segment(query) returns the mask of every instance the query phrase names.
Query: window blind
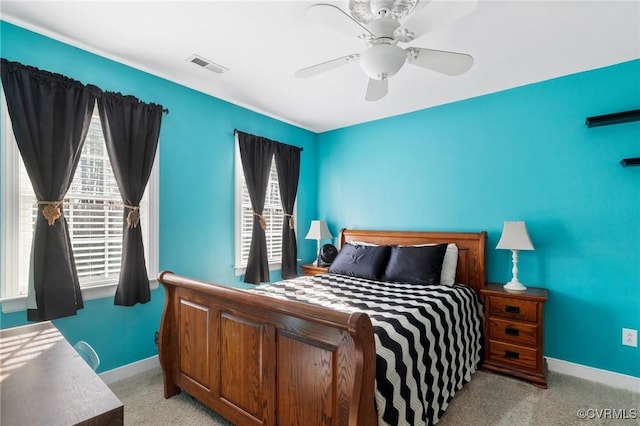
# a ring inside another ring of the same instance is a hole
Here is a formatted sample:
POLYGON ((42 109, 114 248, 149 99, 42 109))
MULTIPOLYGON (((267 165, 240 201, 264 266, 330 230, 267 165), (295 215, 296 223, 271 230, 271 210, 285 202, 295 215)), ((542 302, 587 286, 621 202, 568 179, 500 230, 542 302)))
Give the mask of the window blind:
MULTIPOLYGON (((282 255, 282 229, 284 216, 280 196, 277 172, 275 161, 272 161, 265 200, 265 206, 263 212, 267 227, 265 231, 269 264, 281 263, 282 255)), ((240 227, 241 231, 240 242, 240 264, 236 267, 246 267, 247 263, 252 235, 252 230, 254 215, 244 177, 241 173, 241 222, 240 227)))

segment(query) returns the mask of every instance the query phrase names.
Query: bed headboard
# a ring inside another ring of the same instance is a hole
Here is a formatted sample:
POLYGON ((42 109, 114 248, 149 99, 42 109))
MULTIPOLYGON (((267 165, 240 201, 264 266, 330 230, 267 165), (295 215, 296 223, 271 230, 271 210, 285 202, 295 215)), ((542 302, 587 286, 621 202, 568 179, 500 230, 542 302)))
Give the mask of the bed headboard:
POLYGON ((394 231, 366 230, 341 229, 339 237, 339 248, 346 242, 357 241, 385 245, 403 245, 449 243, 455 243, 458 248, 458 261, 456 275, 456 282, 467 284, 471 287, 480 295, 480 290, 486 286, 485 255, 486 235, 485 231, 475 233, 455 232, 394 231))

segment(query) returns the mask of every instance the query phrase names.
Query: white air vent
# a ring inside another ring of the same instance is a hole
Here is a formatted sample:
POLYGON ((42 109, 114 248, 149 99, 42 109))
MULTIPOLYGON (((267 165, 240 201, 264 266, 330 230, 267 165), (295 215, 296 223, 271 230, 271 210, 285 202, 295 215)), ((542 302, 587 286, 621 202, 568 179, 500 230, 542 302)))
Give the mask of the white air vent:
POLYGON ((186 59, 188 61, 216 73, 225 73, 229 69, 221 65, 215 63, 198 55, 195 54, 186 59))

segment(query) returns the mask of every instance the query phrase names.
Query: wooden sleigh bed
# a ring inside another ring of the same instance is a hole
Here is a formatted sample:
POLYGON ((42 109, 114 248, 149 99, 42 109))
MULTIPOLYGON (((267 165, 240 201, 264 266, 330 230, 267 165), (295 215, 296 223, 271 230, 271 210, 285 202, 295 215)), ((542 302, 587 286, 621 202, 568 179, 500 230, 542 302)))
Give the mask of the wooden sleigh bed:
MULTIPOLYGON (((159 340, 159 356, 164 378, 164 397, 169 398, 183 390, 237 425, 376 425, 378 421, 374 401, 376 350, 372 323, 368 315, 360 312, 344 313, 329 308, 291 300, 273 298, 249 291, 218 285, 176 275, 170 272, 162 272, 158 279, 165 286, 166 296, 159 340)), ((479 294, 485 283, 485 253, 486 233, 370 231, 344 229, 340 232, 339 245, 353 241, 386 245, 407 245, 445 243, 455 243, 459 249, 455 282, 467 284, 479 294)))

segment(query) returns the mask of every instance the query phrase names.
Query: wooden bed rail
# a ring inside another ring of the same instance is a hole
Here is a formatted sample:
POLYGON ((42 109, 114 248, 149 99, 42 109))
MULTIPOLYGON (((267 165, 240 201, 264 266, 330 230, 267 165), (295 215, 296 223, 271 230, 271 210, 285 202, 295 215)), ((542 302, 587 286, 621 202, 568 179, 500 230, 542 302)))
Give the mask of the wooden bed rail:
POLYGON ((157 280, 164 285, 166 297, 159 340, 159 357, 163 372, 165 398, 170 397, 184 390, 234 423, 245 425, 376 425, 377 421, 374 404, 375 348, 372 325, 368 316, 361 313, 350 314, 304 303, 256 294, 251 292, 184 277, 168 272, 161 272, 157 280))

